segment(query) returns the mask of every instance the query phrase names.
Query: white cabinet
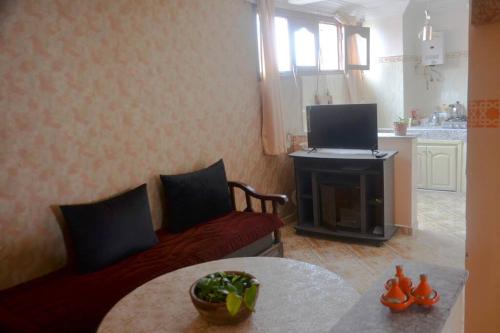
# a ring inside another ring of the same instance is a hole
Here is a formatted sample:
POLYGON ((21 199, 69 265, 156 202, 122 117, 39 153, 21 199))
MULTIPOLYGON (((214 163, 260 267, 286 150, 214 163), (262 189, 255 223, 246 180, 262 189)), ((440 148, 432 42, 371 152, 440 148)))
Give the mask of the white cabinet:
POLYGON ((417 148, 417 178, 416 185, 417 183, 417 188, 426 188, 427 186, 427 146, 422 145, 418 145, 417 148))
POLYGON ((455 191, 459 190, 462 181, 461 177, 462 163, 462 142, 453 140, 420 140, 417 146, 417 188, 432 190, 455 191))
POLYGON ((457 191, 457 164, 458 146, 429 146, 427 149, 428 160, 427 161, 427 188, 434 190, 457 191))

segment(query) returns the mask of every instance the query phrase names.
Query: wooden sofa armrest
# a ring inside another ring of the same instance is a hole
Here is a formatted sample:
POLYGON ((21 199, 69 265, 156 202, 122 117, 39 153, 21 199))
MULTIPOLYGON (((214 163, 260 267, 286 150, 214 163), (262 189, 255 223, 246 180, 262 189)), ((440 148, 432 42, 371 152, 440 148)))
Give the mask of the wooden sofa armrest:
POLYGON ((237 188, 241 189, 245 194, 246 203, 246 207, 243 211, 250 212, 254 212, 251 198, 255 198, 261 201, 261 210, 263 213, 267 213, 267 209, 266 202, 269 201, 272 203, 272 213, 277 215, 278 211, 278 204, 283 205, 287 203, 288 199, 286 195, 278 194, 261 194, 256 192, 254 188, 250 186, 240 182, 232 181, 228 181, 228 184, 230 191, 233 208, 236 209, 236 206, 234 189, 237 188))

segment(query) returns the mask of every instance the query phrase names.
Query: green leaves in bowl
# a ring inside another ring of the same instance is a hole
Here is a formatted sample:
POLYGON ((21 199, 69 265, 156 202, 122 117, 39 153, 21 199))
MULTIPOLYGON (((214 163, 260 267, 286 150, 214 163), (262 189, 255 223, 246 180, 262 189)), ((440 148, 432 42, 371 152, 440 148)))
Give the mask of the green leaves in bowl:
POLYGON ((257 280, 247 275, 234 272, 216 272, 208 275, 200 279, 195 288, 195 293, 197 297, 208 302, 217 303, 221 303, 225 302, 227 309, 231 316, 235 316, 239 311, 242 304, 251 311, 254 311, 258 288, 259 284, 257 280))

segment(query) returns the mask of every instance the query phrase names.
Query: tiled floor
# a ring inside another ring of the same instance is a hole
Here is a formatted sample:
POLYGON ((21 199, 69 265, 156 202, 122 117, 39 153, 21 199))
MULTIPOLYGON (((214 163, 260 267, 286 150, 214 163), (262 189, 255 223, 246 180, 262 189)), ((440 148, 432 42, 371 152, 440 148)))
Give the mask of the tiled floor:
POLYGON ((447 266, 464 267, 465 253, 465 194, 459 193, 428 191, 418 190, 418 212, 419 230, 414 231, 412 236, 399 232, 390 240, 386 242, 380 247, 358 243, 345 242, 301 236, 296 234, 292 224, 287 225, 283 231, 284 248, 286 257, 320 265, 338 274, 346 280, 360 292, 365 291, 391 261, 399 257, 424 262, 434 263, 447 266))

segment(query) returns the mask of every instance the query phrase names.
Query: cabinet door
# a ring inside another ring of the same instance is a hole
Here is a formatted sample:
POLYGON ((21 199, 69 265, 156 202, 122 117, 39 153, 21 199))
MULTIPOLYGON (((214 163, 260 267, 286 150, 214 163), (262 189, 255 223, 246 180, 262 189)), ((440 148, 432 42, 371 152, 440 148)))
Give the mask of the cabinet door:
POLYGON ((421 188, 423 189, 427 188, 427 146, 423 145, 418 145, 417 148, 417 179, 416 184, 417 188, 421 188))
POLYGON ((427 160, 428 158, 427 167, 427 188, 429 189, 436 190, 457 191, 457 146, 427 146, 427 160))

